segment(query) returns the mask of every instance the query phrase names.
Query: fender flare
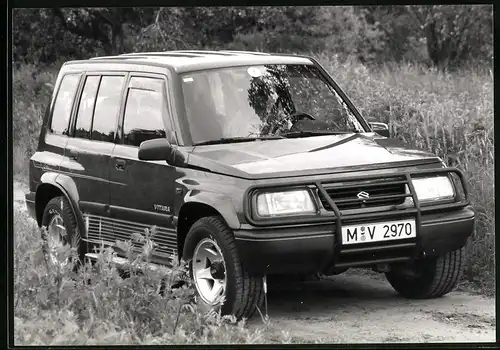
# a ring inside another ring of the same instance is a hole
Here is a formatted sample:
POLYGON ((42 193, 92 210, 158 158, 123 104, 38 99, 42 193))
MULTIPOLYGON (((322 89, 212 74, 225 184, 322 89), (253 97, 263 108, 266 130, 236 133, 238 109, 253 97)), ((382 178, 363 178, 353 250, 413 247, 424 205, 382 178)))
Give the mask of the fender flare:
MULTIPOLYGON (((76 219, 79 232, 81 237, 86 238, 87 234, 85 225, 82 214, 79 209, 79 196, 77 188, 75 183, 73 179, 66 175, 60 174, 53 172, 46 172, 41 176, 40 183, 37 188, 45 184, 49 184, 59 189, 61 192, 67 199, 74 214, 76 219)), ((35 203, 37 198, 35 197, 35 203)))
POLYGON ((233 204, 230 197, 226 195, 216 192, 203 191, 195 190, 190 190, 184 198, 184 202, 181 206, 179 210, 179 215, 185 205, 191 203, 197 203, 206 205, 212 208, 218 212, 226 222, 231 229, 236 230, 241 227, 241 223, 238 217, 236 209, 233 204))

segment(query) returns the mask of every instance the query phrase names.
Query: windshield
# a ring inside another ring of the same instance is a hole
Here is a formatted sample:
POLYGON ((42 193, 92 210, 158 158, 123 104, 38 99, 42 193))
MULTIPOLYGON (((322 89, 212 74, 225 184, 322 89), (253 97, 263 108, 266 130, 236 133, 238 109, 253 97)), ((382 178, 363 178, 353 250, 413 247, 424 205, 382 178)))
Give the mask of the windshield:
POLYGON ((182 78, 183 90, 190 134, 193 144, 222 139, 252 137, 263 137, 304 131, 311 135, 315 132, 363 132, 362 126, 342 99, 314 65, 265 65, 257 66, 236 67, 183 74, 182 78))

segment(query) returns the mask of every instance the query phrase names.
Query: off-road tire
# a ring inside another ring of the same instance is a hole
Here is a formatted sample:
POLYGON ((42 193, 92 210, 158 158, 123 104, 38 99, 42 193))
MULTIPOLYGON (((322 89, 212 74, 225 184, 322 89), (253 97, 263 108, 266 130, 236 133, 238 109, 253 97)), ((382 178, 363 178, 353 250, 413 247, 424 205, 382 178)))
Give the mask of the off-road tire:
POLYGON ((450 252, 442 256, 432 258, 428 258, 416 263, 421 264, 421 273, 416 277, 405 277, 396 270, 385 273, 387 278, 394 289, 401 295, 410 299, 427 299, 440 297, 452 291, 455 287, 460 278, 465 260, 465 251, 463 248, 450 252))
POLYGON ((189 263, 189 270, 192 277, 192 259, 196 245, 204 238, 210 238, 216 242, 222 252, 226 267, 227 284, 225 294, 225 301, 221 308, 222 315, 233 315, 238 319, 252 317, 257 310, 257 306, 263 313, 264 290, 262 277, 250 276, 246 271, 239 257, 234 237, 233 232, 221 218, 217 216, 211 216, 202 218, 195 222, 190 229, 186 238, 183 251, 183 259, 189 263))
POLYGON ((75 216, 67 198, 64 196, 59 196, 53 198, 49 201, 44 209, 44 212, 42 218, 42 227, 46 227, 54 215, 58 214, 62 217, 66 232, 65 240, 63 239, 64 244, 69 244, 77 248, 79 260, 75 262, 75 267, 79 267, 84 261, 85 253, 85 245, 82 243, 78 234, 77 223, 75 216))

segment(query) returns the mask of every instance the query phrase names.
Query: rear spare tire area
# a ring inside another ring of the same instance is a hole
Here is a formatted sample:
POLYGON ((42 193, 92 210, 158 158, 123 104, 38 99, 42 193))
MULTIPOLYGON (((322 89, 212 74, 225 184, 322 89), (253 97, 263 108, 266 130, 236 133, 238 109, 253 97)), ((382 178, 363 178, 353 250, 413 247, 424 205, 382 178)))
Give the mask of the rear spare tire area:
POLYGON ((210 308, 220 310, 223 315, 234 315, 237 319, 253 317, 258 307, 261 311, 264 299, 264 289, 262 277, 250 276, 246 271, 239 257, 233 233, 222 218, 218 216, 211 216, 199 219, 191 227, 186 237, 183 252, 183 259, 189 263, 189 271, 197 291, 200 301, 210 308))
POLYGON ((386 273, 386 277, 394 289, 401 295, 407 298, 414 299, 421 299, 438 298, 452 291, 456 286, 461 275, 465 259, 465 248, 453 251, 441 256, 416 260, 410 268, 404 273, 400 270, 393 270, 386 273))

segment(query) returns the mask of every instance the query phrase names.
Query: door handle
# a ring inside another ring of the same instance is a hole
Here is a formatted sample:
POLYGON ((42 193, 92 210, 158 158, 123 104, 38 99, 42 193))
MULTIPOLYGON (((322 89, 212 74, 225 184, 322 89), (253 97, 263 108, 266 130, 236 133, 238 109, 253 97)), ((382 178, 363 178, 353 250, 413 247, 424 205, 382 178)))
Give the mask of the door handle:
POLYGON ((115 162, 115 168, 118 170, 124 170, 126 165, 126 161, 123 159, 116 159, 115 162))
POLYGON ((78 154, 79 154, 77 150, 73 149, 69 149, 68 152, 69 150, 69 158, 75 160, 78 158, 78 154))

